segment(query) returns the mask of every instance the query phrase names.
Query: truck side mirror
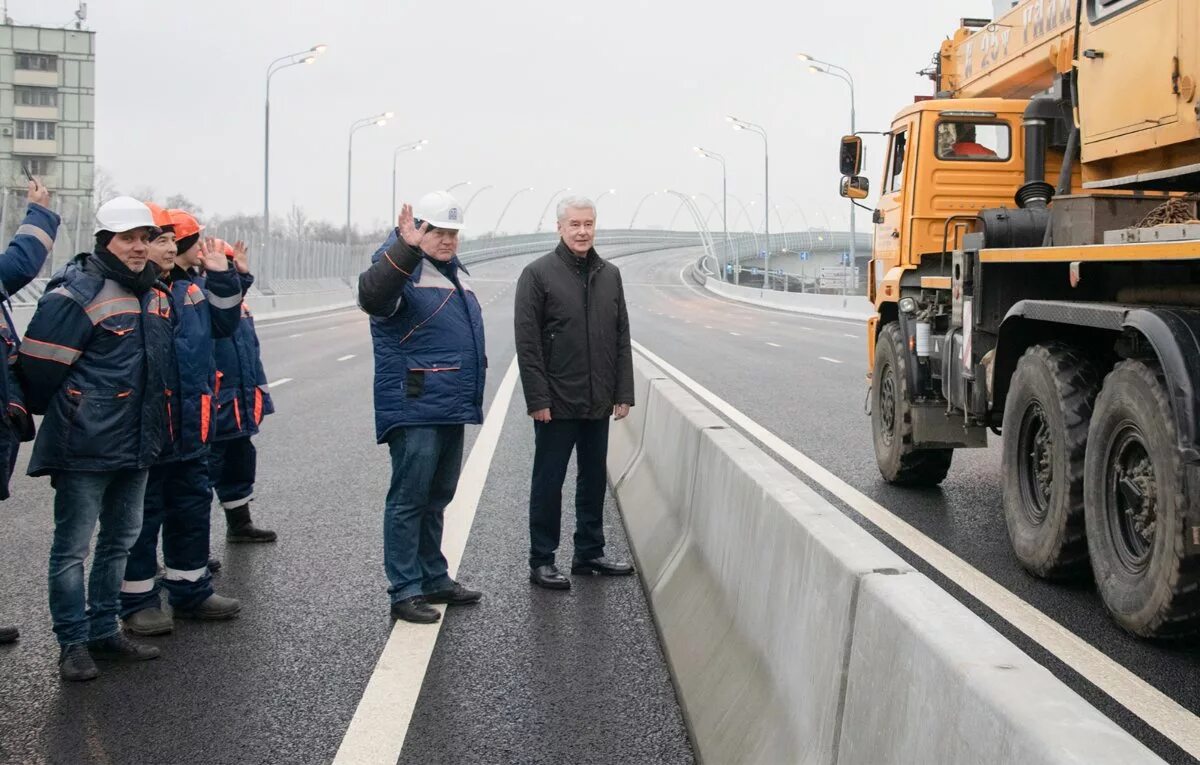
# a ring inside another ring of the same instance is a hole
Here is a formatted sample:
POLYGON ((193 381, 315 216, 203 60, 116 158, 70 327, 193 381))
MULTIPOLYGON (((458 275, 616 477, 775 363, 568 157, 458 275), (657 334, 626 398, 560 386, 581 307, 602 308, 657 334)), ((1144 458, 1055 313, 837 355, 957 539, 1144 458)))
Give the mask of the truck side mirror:
POLYGON ((854 200, 860 200, 868 197, 870 188, 869 181, 866 177, 859 176, 853 177, 842 177, 840 185, 840 194, 842 197, 854 200))
POLYGON ((861 170, 863 155, 863 143, 861 137, 854 135, 848 135, 841 139, 839 162, 841 175, 848 177, 858 176, 861 170))

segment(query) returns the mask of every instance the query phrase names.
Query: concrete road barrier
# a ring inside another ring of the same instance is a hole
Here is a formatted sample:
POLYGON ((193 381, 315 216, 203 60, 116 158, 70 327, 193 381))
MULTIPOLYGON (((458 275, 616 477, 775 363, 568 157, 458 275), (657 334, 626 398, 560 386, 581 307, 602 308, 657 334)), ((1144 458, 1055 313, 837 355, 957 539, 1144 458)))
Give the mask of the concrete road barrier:
POLYGON ((650 385, 643 425, 627 420, 613 426, 624 454, 640 438, 640 450, 625 473, 616 475, 609 461, 615 492, 699 757, 709 763, 1003 763, 1157 763, 1162 761, 968 610, 679 387, 636 356, 639 379, 650 385))
POLYGON ((641 449, 643 432, 649 406, 649 393, 651 380, 666 379, 666 375, 649 363, 634 365, 634 394, 635 404, 623 425, 610 431, 609 448, 607 459, 607 467, 609 475, 613 476, 613 482, 615 486, 626 473, 641 449))
POLYGON ((841 319, 865 321, 876 313, 874 306, 866 297, 858 295, 847 295, 786 292, 734 285, 712 277, 706 277, 703 282, 705 289, 725 298, 784 311, 841 319))

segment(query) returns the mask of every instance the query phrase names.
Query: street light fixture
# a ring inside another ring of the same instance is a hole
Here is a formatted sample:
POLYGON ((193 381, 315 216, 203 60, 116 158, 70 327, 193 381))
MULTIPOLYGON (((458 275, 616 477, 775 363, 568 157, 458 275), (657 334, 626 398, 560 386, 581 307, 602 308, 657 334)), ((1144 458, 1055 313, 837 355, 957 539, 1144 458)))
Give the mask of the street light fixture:
POLYGON ((764 289, 770 289, 770 254, 771 248, 769 226, 770 199, 769 194, 769 149, 767 131, 761 126, 730 115, 726 117, 736 131, 748 131, 756 133, 762 138, 764 147, 764 199, 766 208, 764 214, 765 255, 764 268, 764 289))
MULTIPOLYGON (((269 262, 270 244, 269 179, 270 143, 270 89, 271 79, 277 72, 292 66, 313 63, 328 47, 324 44, 313 45, 309 50, 290 54, 272 61, 267 68, 266 81, 266 92, 264 118, 264 212, 263 217, 264 243, 263 248, 264 262, 269 262)), ((266 278, 260 282, 260 288, 267 287, 266 278)), ((262 275, 267 275, 264 268, 262 275)))
POLYGON ((511 205, 520 194, 534 191, 534 187, 525 187, 517 190, 509 199, 503 207, 495 227, 492 231, 493 235, 497 233, 503 220, 511 205))
MULTIPOLYGON (((850 100, 850 129, 852 136, 856 131, 856 104, 854 79, 850 71, 836 64, 819 60, 806 53, 801 53, 796 56, 801 61, 811 62, 808 68, 810 73, 817 74, 822 74, 836 78, 846 83, 849 88, 850 100)), ((852 263, 857 263, 855 202, 850 199, 849 228, 850 241, 849 250, 852 263)))
POLYGON ((662 192, 656 190, 645 195, 636 206, 629 225, 629 229, 632 230, 635 224, 638 215, 642 207, 646 201, 662 192))
POLYGON ((423 147, 429 143, 428 139, 421 139, 421 140, 401 145, 395 148, 393 155, 392 190, 392 203, 391 207, 393 220, 398 216, 397 201, 397 161, 399 154, 411 151, 415 152, 423 150, 423 147))
POLYGON ((361 129, 371 126, 384 126, 393 115, 390 111, 352 122, 350 127, 348 139, 347 191, 346 205, 347 209, 346 218, 345 241, 348 255, 351 242, 352 160, 353 137, 361 129))
POLYGON ((446 193, 451 193, 455 189, 464 186, 469 186, 473 184, 473 181, 469 180, 465 181, 456 183, 445 189, 446 193))
POLYGON ((490 189, 494 188, 494 185, 489 184, 481 187, 469 198, 466 204, 463 208, 463 216, 465 217, 475 199, 482 193, 490 189))
POLYGON ((616 195, 616 189, 609 189, 604 191, 594 200, 594 204, 598 205, 600 200, 609 195, 616 195))
MULTIPOLYGON (((720 163, 722 171, 722 195, 723 199, 722 212, 725 246, 725 253, 723 273, 724 280, 729 263, 730 251, 730 243, 728 229, 728 220, 727 211, 728 203, 727 180, 727 169, 725 156, 696 145, 694 149, 700 157, 710 159, 720 163)), ((735 280, 740 281, 740 275, 735 275, 735 280)))
POLYGON ((550 207, 560 194, 570 191, 572 187, 565 187, 556 191, 550 196, 540 217, 536 230, 536 232, 541 232, 545 216, 550 207))

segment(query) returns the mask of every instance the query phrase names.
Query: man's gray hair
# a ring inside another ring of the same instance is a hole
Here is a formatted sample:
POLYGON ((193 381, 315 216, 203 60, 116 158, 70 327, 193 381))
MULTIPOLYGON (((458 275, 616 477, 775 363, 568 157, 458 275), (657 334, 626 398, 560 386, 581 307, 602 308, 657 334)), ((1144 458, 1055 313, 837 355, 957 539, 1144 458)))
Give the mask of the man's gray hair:
POLYGON ((558 221, 563 221, 567 217, 568 209, 587 209, 592 211, 593 217, 596 215, 596 208, 595 204, 591 199, 581 196, 568 196, 558 202, 556 216, 558 221))

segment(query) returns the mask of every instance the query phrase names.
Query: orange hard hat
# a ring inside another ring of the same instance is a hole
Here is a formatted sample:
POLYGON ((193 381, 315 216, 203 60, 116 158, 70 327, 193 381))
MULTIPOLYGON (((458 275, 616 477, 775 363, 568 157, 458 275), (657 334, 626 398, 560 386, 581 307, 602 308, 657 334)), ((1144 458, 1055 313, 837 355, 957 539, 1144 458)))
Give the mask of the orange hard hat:
POLYGON ((200 225, 196 218, 186 211, 179 209, 171 209, 167 211, 172 222, 177 240, 181 240, 194 235, 198 235, 202 231, 204 227, 200 225))
POLYGON ((168 211, 152 202, 146 201, 144 203, 151 212, 154 223, 159 229, 165 230, 169 230, 173 229, 174 223, 168 211))

